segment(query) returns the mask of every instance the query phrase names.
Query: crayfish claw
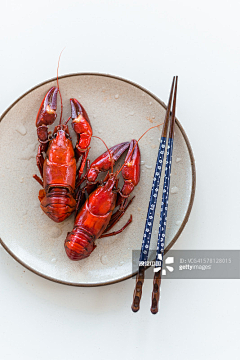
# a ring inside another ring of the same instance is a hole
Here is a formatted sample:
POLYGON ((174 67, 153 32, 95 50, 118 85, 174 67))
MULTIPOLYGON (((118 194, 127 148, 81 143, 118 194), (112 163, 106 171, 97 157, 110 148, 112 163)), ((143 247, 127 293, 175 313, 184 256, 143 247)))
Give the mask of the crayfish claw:
POLYGON ((71 109, 71 117, 76 120, 78 117, 80 115, 85 118, 85 119, 90 125, 90 121, 88 117, 87 113, 84 108, 79 102, 77 99, 73 98, 70 99, 71 109))
POLYGON ((71 100, 70 98, 71 110, 71 116, 73 120, 72 123, 73 128, 77 135, 77 146, 76 146, 79 153, 85 153, 87 150, 90 144, 92 135, 92 129, 90 121, 88 117, 87 113, 81 104, 76 99, 72 98, 71 100))
POLYGON ((44 98, 39 109, 36 120, 36 126, 38 127, 44 125, 52 125, 55 120, 57 116, 56 112, 57 106, 57 98, 58 88, 54 86, 47 92, 47 93, 44 98))
POLYGON ((122 175, 124 179, 124 184, 121 193, 123 196, 127 196, 132 192, 134 188, 138 183, 140 179, 140 162, 141 158, 140 151, 138 144, 136 140, 132 140, 130 144, 128 153, 126 157, 125 164, 122 169, 122 175))
POLYGON ((78 173, 78 180, 82 181, 81 180, 82 176, 87 160, 88 153, 90 149, 89 145, 90 145, 92 134, 92 129, 90 121, 88 117, 87 113, 81 104, 75 98, 70 99, 72 124, 74 130, 77 135, 77 143, 75 149, 75 153, 76 161, 78 161, 80 157, 82 157, 80 167, 78 173))
POLYGON ((97 177, 100 172, 104 172, 109 171, 114 164, 129 147, 129 142, 123 142, 112 147, 105 152, 96 159, 91 165, 89 170, 87 174, 87 177, 88 181, 92 182, 96 181, 97 177))

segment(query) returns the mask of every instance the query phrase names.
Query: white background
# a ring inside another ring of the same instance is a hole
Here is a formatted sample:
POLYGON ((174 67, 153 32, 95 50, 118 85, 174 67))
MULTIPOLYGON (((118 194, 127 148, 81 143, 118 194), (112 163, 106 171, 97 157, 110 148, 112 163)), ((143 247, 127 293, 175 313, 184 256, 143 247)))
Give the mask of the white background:
MULTIPOLYGON (((190 140, 196 160, 197 176, 197 187, 194 205, 189 221, 173 249, 240 249, 239 222, 239 133, 240 127, 239 108, 240 90, 239 1, 159 1, 127 0, 50 1, 42 0, 37 2, 8 0, 1 2, 0 11, 0 90, 0 114, 21 95, 32 87, 56 75, 57 62, 60 51, 66 46, 60 65, 60 75, 77 72, 101 72, 119 76, 135 82, 150 90, 166 103, 173 74, 179 76, 177 115, 190 140)), ((0 247, 0 279, 1 283, 0 310, 0 358, 4 360, 11 359, 120 359, 144 359, 156 356, 162 359, 237 359, 239 355, 240 280, 163 280, 160 314, 154 316, 149 312, 152 284, 150 280, 145 283, 140 312, 133 314, 130 308, 135 281, 131 279, 114 285, 94 288, 74 288, 50 282, 33 274, 14 261, 4 250, 0 247)))

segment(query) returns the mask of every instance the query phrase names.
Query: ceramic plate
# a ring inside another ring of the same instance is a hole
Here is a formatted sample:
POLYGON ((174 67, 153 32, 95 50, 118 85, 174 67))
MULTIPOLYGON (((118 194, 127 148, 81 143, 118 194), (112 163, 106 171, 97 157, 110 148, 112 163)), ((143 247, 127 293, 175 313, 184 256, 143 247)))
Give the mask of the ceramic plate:
MULTIPOLYGON (((57 84, 55 78, 34 88, 22 96, 7 109, 0 119, 0 159, 1 163, 0 174, 1 193, 0 198, 0 228, 1 244, 17 261, 35 273, 53 281, 76 286, 93 286, 113 283, 127 278, 133 275, 132 266, 132 250, 140 250, 155 164, 162 127, 153 129, 147 133, 139 143, 141 154, 141 176, 140 183, 134 190, 135 199, 115 228, 121 228, 132 213, 133 221, 122 233, 112 237, 96 240, 97 246, 89 258, 76 262, 69 260, 65 253, 64 242, 67 232, 72 230, 74 219, 74 215, 59 224, 53 222, 42 212, 38 198, 40 186, 31 176, 36 173, 39 175, 35 160, 38 144, 35 123, 36 116, 42 100, 49 88, 57 84)), ((129 141, 133 138, 138 139, 149 127, 162 123, 164 119, 166 107, 160 100, 146 90, 133 83, 113 76, 98 74, 74 74, 61 77, 59 81, 63 102, 63 119, 70 117, 70 97, 77 98, 84 106, 89 116, 94 134, 103 138, 109 147, 124 141, 129 141)), ((175 133, 166 242, 166 250, 170 248, 179 236, 187 221, 191 210, 195 188, 195 174, 194 159, 188 139, 178 120, 175 133)), ((106 150, 100 140, 93 137, 89 157, 91 161, 106 150)), ((160 210, 160 200, 156 210, 152 241, 152 248, 156 248, 158 223, 160 210)), ((58 114, 60 114, 60 104, 58 104, 58 114)), ((77 141, 73 133, 73 142, 77 141)))

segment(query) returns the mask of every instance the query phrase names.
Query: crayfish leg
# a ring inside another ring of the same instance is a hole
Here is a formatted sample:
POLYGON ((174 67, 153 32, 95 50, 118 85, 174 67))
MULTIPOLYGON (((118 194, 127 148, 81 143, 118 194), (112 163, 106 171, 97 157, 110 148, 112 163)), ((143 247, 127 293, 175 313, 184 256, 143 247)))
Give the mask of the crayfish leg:
POLYGON ((38 147, 38 150, 36 158, 36 162, 40 173, 43 179, 43 167, 44 161, 43 150, 44 152, 43 147, 41 143, 38 147))
POLYGON ((126 211, 132 202, 134 198, 133 196, 128 202, 126 198, 125 201, 122 207, 112 215, 111 219, 107 227, 104 232, 100 237, 100 238, 105 237, 112 236, 117 234, 123 231, 132 221, 132 215, 130 215, 130 217, 127 223, 119 230, 111 233, 105 234, 108 231, 119 221, 126 211))
POLYGON ((33 174, 33 178, 43 187, 43 181, 38 177, 39 176, 35 174, 34 176, 33 174))
POLYGON ((130 217, 126 224, 119 230, 115 231, 111 233, 101 235, 100 238, 108 237, 116 235, 122 232, 132 221, 132 215, 130 215, 130 217))
MULTIPOLYGON (((77 172, 77 181, 81 181, 83 172, 84 172, 85 164, 86 164, 86 162, 88 167, 88 163, 89 163, 87 158, 90 148, 88 148, 82 155, 81 162, 79 168, 77 172)), ((88 169, 87 170, 88 172, 88 169)))

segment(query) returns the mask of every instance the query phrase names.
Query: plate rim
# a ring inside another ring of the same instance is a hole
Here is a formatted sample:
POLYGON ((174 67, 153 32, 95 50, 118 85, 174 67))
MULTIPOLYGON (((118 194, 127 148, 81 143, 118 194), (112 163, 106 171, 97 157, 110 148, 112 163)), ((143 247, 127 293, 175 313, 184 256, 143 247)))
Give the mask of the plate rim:
MULTIPOLYGON (((188 138, 185 131, 182 126, 178 119, 176 117, 176 122, 179 129, 186 143, 190 158, 192 173, 192 186, 190 199, 186 214, 180 227, 176 234, 172 240, 164 250, 164 255, 170 250, 177 240, 182 232, 189 218, 192 208, 195 195, 196 187, 196 172, 195 161, 192 149, 188 138)), ((19 258, 8 248, 0 237, 0 243, 2 246, 13 258, 15 260, 27 269, 39 276, 53 282, 61 284, 70 286, 85 287, 93 287, 109 285, 117 283, 123 281, 132 277, 136 276, 137 271, 131 274, 115 280, 107 281, 100 283, 93 284, 81 283, 73 283, 66 281, 56 279, 50 276, 48 276, 34 269, 19 258)), ((139 85, 132 81, 123 78, 118 76, 107 74, 101 73, 87 72, 82 73, 72 73, 59 76, 58 79, 60 79, 77 76, 98 76, 105 77, 125 82, 143 91, 149 95, 153 98, 162 106, 167 109, 166 104, 155 95, 145 88, 139 85)), ((42 86, 53 81, 57 81, 57 77, 53 78, 45 81, 33 87, 18 98, 4 111, 0 117, 0 123, 8 112, 22 99, 33 91, 42 86)))

